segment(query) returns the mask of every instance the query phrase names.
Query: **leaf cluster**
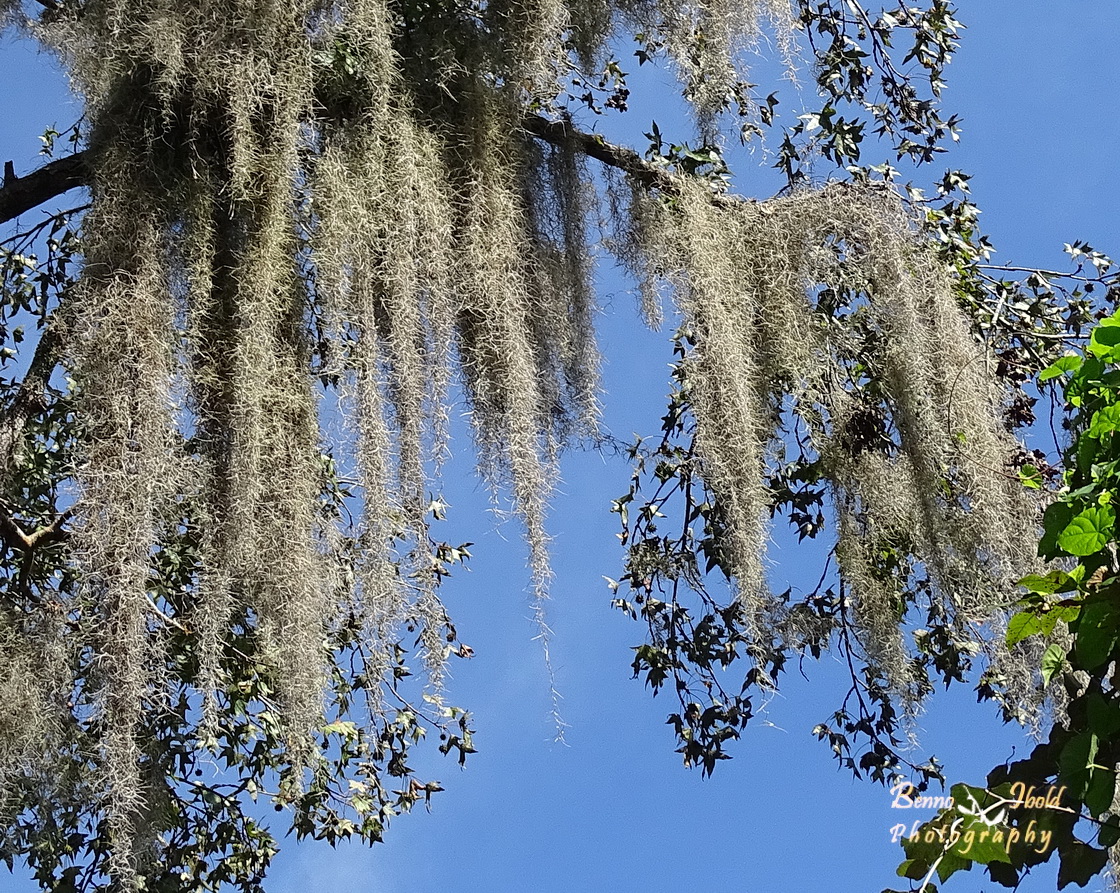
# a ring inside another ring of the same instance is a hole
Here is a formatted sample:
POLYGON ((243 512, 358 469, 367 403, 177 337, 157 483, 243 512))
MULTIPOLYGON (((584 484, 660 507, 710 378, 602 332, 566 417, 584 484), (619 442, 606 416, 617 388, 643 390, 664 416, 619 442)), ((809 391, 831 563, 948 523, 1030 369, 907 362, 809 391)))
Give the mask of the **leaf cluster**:
MULTIPOLYGON (((995 768, 987 777, 987 790, 974 796, 1007 800, 1013 789, 1060 792, 1039 808, 1005 811, 988 825, 1003 835, 999 847, 969 853, 927 837, 926 831, 960 823, 960 810, 948 810, 922 828, 920 838, 905 842, 908 859, 898 872, 915 880, 935 871, 943 881, 957 871, 984 864, 993 881, 1014 888, 1030 868, 1058 854, 1060 890, 1072 883, 1083 886, 1106 866, 1110 851, 1120 840, 1120 813, 1116 808, 1117 770, 1120 761, 1120 695, 1115 667, 1120 666, 1120 566, 1117 559, 1116 499, 1120 498, 1120 315, 1113 314, 1093 329, 1083 353, 1065 355, 1040 372, 1041 382, 1060 381, 1074 439, 1065 454, 1061 489, 1044 516, 1038 554, 1060 567, 1045 574, 1032 574, 1019 581, 1027 591, 1006 629, 1009 646, 1036 637, 1048 642, 1038 671, 1043 685, 1055 687, 1066 701, 1065 716, 1027 758, 995 768), (1052 845, 1044 849, 1010 847, 1012 831, 1033 824, 1052 833, 1052 845)), ((1026 486, 1041 486, 1039 469, 1024 466, 1026 486)))

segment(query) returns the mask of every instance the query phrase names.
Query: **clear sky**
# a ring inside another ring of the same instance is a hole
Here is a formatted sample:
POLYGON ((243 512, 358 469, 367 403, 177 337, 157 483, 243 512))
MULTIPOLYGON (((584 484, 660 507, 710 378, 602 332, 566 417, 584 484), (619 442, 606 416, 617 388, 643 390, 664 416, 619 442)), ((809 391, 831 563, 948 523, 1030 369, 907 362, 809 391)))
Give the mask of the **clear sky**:
MULTIPOLYGON (((384 845, 371 849, 284 842, 267 886, 272 893, 435 893, 439 891, 675 891, 693 888, 756 893, 802 890, 875 891, 906 884, 893 875, 902 851, 890 843, 889 828, 901 820, 886 791, 838 771, 829 751, 809 733, 837 707, 844 689, 830 658, 786 675, 782 691, 752 723, 710 780, 682 767, 664 718, 673 706, 629 678, 630 647, 641 642, 642 628, 612 609, 603 575, 618 577, 622 558, 608 504, 628 487, 626 462, 587 451, 568 455, 550 519, 556 579, 548 618, 568 743, 553 743, 548 686, 524 588, 528 577, 518 530, 488 514, 488 495, 471 482, 472 459, 461 428, 445 498, 453 506, 443 539, 475 542, 469 572, 458 572, 444 589, 449 611, 475 658, 454 663, 448 699, 474 711, 478 751, 463 770, 437 753, 418 761, 447 788, 431 805, 393 823, 384 845)), ((964 117, 962 141, 939 165, 969 170, 983 225, 999 249, 997 262, 1061 265, 1061 243, 1084 239, 1106 253, 1119 252, 1116 92, 1120 71, 1114 40, 1120 29, 1120 5, 1075 1, 981 0, 962 4, 958 17, 968 26, 960 53, 948 72, 947 109, 964 117)), ((642 329, 626 284, 605 263, 601 275, 606 427, 619 437, 657 433, 667 383, 668 335, 642 329)), ((20 174, 35 166, 39 134, 48 124, 68 125, 76 115, 58 74, 11 36, 0 47, 4 89, 0 94, 0 160, 12 159, 20 174)), ((994 706, 979 705, 963 687, 955 696, 936 698, 920 721, 923 754, 937 753, 951 781, 980 782, 989 768, 1030 745, 1020 732, 1000 726, 994 706)), ((688 137, 665 78, 653 97, 634 94, 627 139, 638 147, 653 115, 666 133, 688 137)), ((770 576, 779 590, 819 573, 818 556, 777 535, 770 576)), ((767 195, 773 180, 749 166, 769 163, 761 154, 736 159, 743 193, 767 195)), ((992 889, 976 871, 954 877, 945 890, 992 889)), ((1036 872, 1020 890, 1054 890, 1054 869, 1036 872)), ((18 874, 0 877, 0 889, 20 893, 34 888, 18 874)))

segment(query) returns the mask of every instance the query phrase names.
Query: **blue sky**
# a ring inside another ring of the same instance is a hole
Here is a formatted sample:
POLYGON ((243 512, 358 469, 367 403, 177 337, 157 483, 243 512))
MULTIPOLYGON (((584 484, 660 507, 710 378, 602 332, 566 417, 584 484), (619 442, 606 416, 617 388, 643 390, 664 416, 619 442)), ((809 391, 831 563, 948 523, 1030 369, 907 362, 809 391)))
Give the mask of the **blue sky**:
MULTIPOLYGON (((472 483, 470 450, 461 430, 445 497, 452 507, 444 539, 475 542, 470 570, 457 573, 444 589, 450 613, 476 657, 454 663, 448 699, 474 711, 478 751, 463 770, 436 753, 418 762, 445 785, 431 809, 397 819, 381 847, 339 847, 286 843, 267 884, 272 893, 433 893, 447 889, 503 891, 673 891, 695 887, 755 893, 801 890, 877 891, 904 883, 893 874, 902 852, 889 841, 889 828, 900 820, 887 792, 837 770, 828 750, 809 731, 835 709, 844 689, 833 660, 805 664, 806 680, 794 671, 710 780, 683 768, 664 720, 672 705, 629 678, 630 648, 641 640, 641 627, 611 609, 603 575, 618 576, 621 562, 609 501, 626 490, 629 471, 624 461, 586 451, 569 454, 550 518, 556 579, 549 615, 567 742, 553 742, 548 684, 525 590, 528 574, 518 530, 490 514, 488 494, 472 483)), ((1112 111, 1120 70, 1113 39, 1120 31, 1120 6, 1099 3, 986 0, 962 5, 959 17, 967 26, 961 51, 949 70, 945 107, 963 117, 962 141, 939 165, 969 170, 983 225, 999 249, 996 262, 1048 266, 1062 263, 1061 244, 1079 239, 1120 253, 1118 166, 1113 161, 1120 125, 1112 111)), ((605 264, 601 274, 606 427, 619 437, 656 433, 667 386, 668 336, 641 328, 625 283, 605 264)), ((5 90, 0 91, 0 160, 13 159, 20 174, 34 166, 42 129, 74 119, 60 75, 10 36, 0 50, 5 90)), ((991 766, 1030 746, 1020 731, 1000 726, 994 707, 975 704, 967 689, 934 700, 921 720, 922 753, 937 753, 952 780, 979 782, 991 766)), ((670 79, 647 79, 657 93, 635 99, 626 123, 631 144, 640 146, 652 114, 667 134, 688 135, 670 97, 670 79)), ((772 556, 772 583, 782 589, 819 573, 818 556, 779 538, 772 556)), ((760 153, 735 159, 743 193, 765 195, 773 182, 760 153)), ((1053 870, 1036 872, 1021 888, 1025 893, 1054 889, 1053 870)), ((991 889, 978 873, 950 880, 947 891, 991 889)), ((35 888, 18 874, 0 877, 0 889, 21 893, 35 888)))

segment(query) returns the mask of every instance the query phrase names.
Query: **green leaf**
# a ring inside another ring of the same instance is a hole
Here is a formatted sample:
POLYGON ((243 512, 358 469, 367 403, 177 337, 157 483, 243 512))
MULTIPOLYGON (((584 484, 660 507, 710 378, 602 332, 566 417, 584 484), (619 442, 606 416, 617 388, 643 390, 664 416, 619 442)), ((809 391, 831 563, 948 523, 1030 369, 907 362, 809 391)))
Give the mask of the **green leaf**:
POLYGON ((937 874, 939 878, 943 883, 949 879, 955 872, 963 870, 969 870, 972 864, 972 860, 958 855, 950 850, 944 854, 937 866, 937 874))
POLYGON ((1043 525, 1044 531, 1039 543, 1038 550, 1039 557, 1052 558, 1059 556, 1058 538, 1068 525, 1073 516, 1073 510, 1067 502, 1054 502, 1046 510, 1043 517, 1043 525))
POLYGON ((1006 839, 995 840, 994 831, 1004 829, 1003 825, 993 825, 993 820, 1004 810, 998 799, 986 789, 963 784, 952 785, 951 794, 957 808, 945 816, 953 821, 952 830, 954 834, 950 852, 956 856, 964 859, 986 864, 992 862, 1010 862, 1006 839), (981 814, 975 815, 963 813, 962 807, 981 810, 981 814))
POLYGON ((1009 622, 1006 634, 1006 645, 1012 647, 1028 637, 1035 635, 1050 636, 1059 621, 1072 622, 1080 615, 1080 607, 1076 605, 1066 605, 1053 604, 1037 608, 1032 608, 1015 614, 1009 622))
POLYGON ((1042 634, 1046 636, 1050 635, 1059 621, 1070 623, 1077 619, 1080 613, 1080 607, 1076 605, 1069 605, 1060 607, 1054 606, 1042 616, 1042 634))
POLYGON ((1114 701, 1106 700, 1103 694, 1099 692, 1092 692, 1085 696, 1088 728, 1103 739, 1108 739, 1115 735, 1120 729, 1120 706, 1114 701))
POLYGON ((1080 357, 1075 355, 1068 355, 1060 358, 1039 373, 1039 381, 1044 382, 1060 376, 1064 373, 1074 371, 1081 365, 1082 361, 1080 357))
POLYGON ((1064 746, 1059 757, 1059 765, 1062 775, 1071 776, 1095 765, 1095 761, 1099 748, 1099 738, 1091 732, 1086 731, 1074 735, 1064 746))
POLYGON ((1008 888, 1013 888, 1018 885, 1020 880, 1017 868, 1010 864, 998 862, 993 862, 987 864, 987 871, 992 881, 1008 888))
POLYGON ((1120 320, 1115 317, 1110 317, 1103 320, 1092 332, 1088 349, 1094 356, 1106 362, 1113 362, 1120 361, 1120 320))
POLYGON ((1077 587, 1077 582, 1070 574, 1060 570, 1054 570, 1044 576, 1038 575, 1028 575, 1019 580, 1018 584, 1034 592, 1042 594, 1051 594, 1075 591, 1077 587))
POLYGON ((1101 666, 1110 656, 1115 647, 1120 629, 1120 616, 1111 604, 1102 600, 1095 600, 1086 603, 1083 607, 1076 624, 1074 649, 1073 653, 1075 662, 1080 669, 1091 671, 1101 666))
POLYGON ((1120 817, 1114 816, 1110 816, 1100 827, 1098 833, 1097 841, 1100 846, 1108 848, 1120 842, 1120 817))
POLYGON ((896 872, 899 876, 914 880, 922 880, 928 872, 930 867, 928 863, 920 859, 905 859, 899 866, 896 872))
POLYGON ((1058 536, 1057 543, 1059 547, 1072 555, 1081 557, 1094 554, 1113 538, 1116 518, 1115 512, 1110 505, 1095 505, 1085 509, 1075 516, 1058 536))
POLYGON ((1023 611, 1014 615, 1008 623, 1006 637, 1006 644, 1010 648, 1027 638, 1042 632, 1043 626, 1042 616, 1034 611, 1023 611))
POLYGON ((1055 675, 1060 672, 1065 663, 1066 655, 1065 651, 1060 645, 1052 644, 1046 650, 1043 655, 1041 662, 1041 672, 1044 685, 1048 686, 1055 675))
POLYGON ((1089 779, 1084 798, 1084 803, 1093 816, 1099 816, 1109 811, 1112 803, 1116 784, 1116 775, 1114 771, 1098 766, 1094 766, 1089 771, 1089 779))
POLYGON ((1024 487, 1031 489, 1041 489, 1044 481, 1041 472, 1036 466, 1029 464, 1024 464, 1019 470, 1019 478, 1024 487))
POLYGON ((1120 429, 1120 403, 1114 403, 1104 407, 1092 415, 1089 427, 1085 433, 1088 437, 1099 438, 1120 429))
POLYGON ((995 828, 980 818, 973 818, 964 822, 956 828, 962 835, 951 848, 951 852, 962 858, 965 863, 969 860, 984 864, 995 862, 1010 862, 1006 841, 993 839, 995 828))

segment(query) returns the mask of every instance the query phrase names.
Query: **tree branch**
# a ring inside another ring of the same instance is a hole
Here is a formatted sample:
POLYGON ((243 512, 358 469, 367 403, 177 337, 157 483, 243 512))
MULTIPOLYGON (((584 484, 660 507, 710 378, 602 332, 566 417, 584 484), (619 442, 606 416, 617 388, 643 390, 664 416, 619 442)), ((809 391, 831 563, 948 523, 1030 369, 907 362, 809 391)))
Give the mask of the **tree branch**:
MULTIPOLYGON (((560 147, 573 147, 585 155, 623 172, 643 186, 672 194, 680 193, 684 178, 668 169, 657 166, 643 158, 634 149, 607 142, 600 134, 584 132, 563 121, 550 121, 540 115, 527 115, 521 123, 526 132, 544 141, 560 147)), ((747 199, 714 193, 711 200, 718 205, 738 205, 747 199)))
MULTIPOLYGON (((584 132, 565 122, 549 120, 539 115, 527 115, 521 124, 527 133, 552 145, 573 147, 583 154, 623 172, 644 186, 671 193, 680 192, 682 177, 665 168, 659 167, 643 158, 633 149, 608 142, 599 134, 584 132)), ((52 161, 25 176, 5 178, 0 190, 0 225, 72 189, 89 185, 90 175, 86 150, 52 161)), ((713 195, 713 202, 736 204, 743 199, 713 195)))
POLYGON ((86 151, 82 151, 54 160, 22 177, 6 177, 0 191, 0 224, 5 223, 26 212, 74 188, 90 185, 86 151))
POLYGON ((8 547, 22 554, 16 578, 16 585, 19 593, 27 603, 42 603, 32 592, 31 583, 36 555, 39 548, 66 539, 69 533, 62 528, 73 513, 69 510, 61 513, 49 524, 41 527, 29 534, 15 521, 7 505, 0 500, 0 540, 8 547))
POLYGON ((679 187, 673 174, 667 170, 656 167, 644 159, 630 148, 608 143, 601 135, 578 130, 569 123, 558 121, 554 122, 538 115, 529 115, 524 118, 522 123, 525 130, 535 137, 560 147, 569 146, 577 148, 581 153, 624 172, 646 186, 675 192, 679 187))
POLYGON ((52 325, 50 318, 39 340, 25 376, 16 393, 0 418, 0 481, 6 479, 14 455, 28 420, 35 411, 45 407, 45 390, 54 369, 61 357, 62 339, 56 323, 52 325))

